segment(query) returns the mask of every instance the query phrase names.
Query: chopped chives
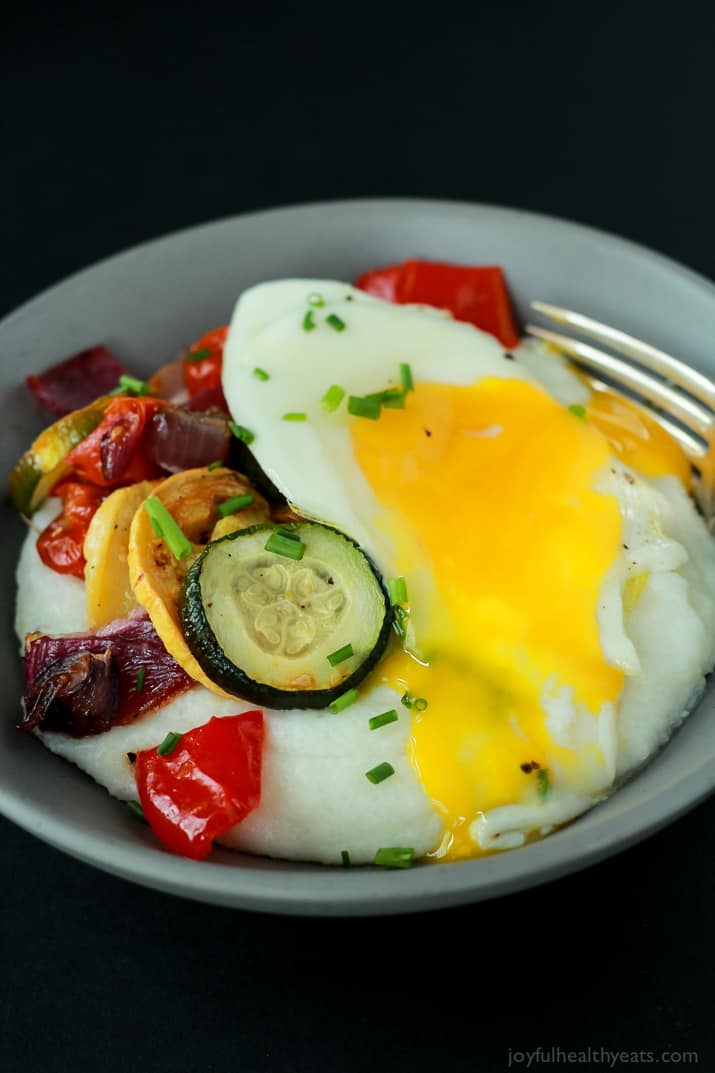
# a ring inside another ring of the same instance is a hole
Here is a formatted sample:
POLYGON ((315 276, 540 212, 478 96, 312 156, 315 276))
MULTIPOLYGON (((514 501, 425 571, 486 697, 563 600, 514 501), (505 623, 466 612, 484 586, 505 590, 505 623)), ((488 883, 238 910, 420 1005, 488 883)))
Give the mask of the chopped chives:
POLYGON ((415 700, 407 690, 401 697, 401 701, 402 705, 409 709, 411 709, 415 700))
POLYGON ((586 409, 584 405, 578 404, 573 404, 568 407, 568 411, 573 415, 581 419, 585 419, 586 415, 586 409))
POLYGON ((305 314, 302 323, 303 330, 307 332, 314 330, 316 327, 314 310, 310 309, 305 314))
POLYGON ((291 529, 280 527, 277 531, 280 535, 292 540, 296 541, 300 541, 300 537, 296 531, 291 529))
POLYGON ((333 412, 337 409, 345 395, 345 390, 338 385, 331 385, 320 401, 323 409, 327 412, 333 412))
POLYGON ((422 712, 426 710, 428 706, 428 702, 425 698, 421 697, 415 699, 413 705, 416 711, 422 712))
POLYGON ((249 445, 255 440, 255 434, 244 426, 240 425, 233 421, 229 421, 229 429, 235 437, 247 445, 249 445))
POLYGON ((220 468, 223 464, 223 460, 217 459, 208 465, 207 468, 208 471, 213 471, 218 468, 220 468))
POLYGON ((119 378, 119 382, 118 387, 124 391, 130 391, 139 396, 146 396, 152 394, 151 388, 147 382, 134 377, 123 374, 119 378))
POLYGON ((212 351, 208 348, 199 348, 199 349, 191 351, 187 354, 185 360, 191 362, 195 362, 203 360, 212 356, 212 351))
POLYGON ((151 521, 155 531, 166 543, 176 559, 182 560, 190 556, 194 548, 165 506, 157 497, 153 496, 145 500, 143 505, 151 521))
POLYGON ((302 559, 305 549, 305 544, 291 535, 286 534, 275 531, 268 539, 264 546, 265 550, 294 560, 298 560, 302 559))
POLYGON ((175 732, 169 732, 161 743, 157 748, 158 755, 163 756, 171 755, 182 738, 182 735, 175 732))
POLYGON ((370 730, 375 730, 392 723, 398 721, 398 716, 397 711, 393 709, 369 719, 369 726, 370 730))
POLYGON ((405 394, 403 390, 398 388, 389 388, 382 391, 369 394, 363 397, 368 399, 378 401, 384 406, 390 408, 404 408, 405 402, 405 394))
POLYGON ((133 800, 129 800, 126 804, 128 810, 134 818, 142 822, 147 823, 146 818, 142 807, 139 801, 133 800))
POLYGON ((306 299, 309 306, 320 308, 325 306, 325 300, 319 292, 310 292, 306 299))
POLYGON ((254 496, 248 493, 241 495, 235 496, 228 499, 217 505, 216 510, 220 517, 224 518, 249 506, 254 503, 254 496))
POLYGON ((395 774, 395 770, 389 762, 385 761, 377 765, 365 773, 367 779, 372 783, 376 785, 380 783, 395 774))
POLYGON ((374 864, 379 866, 391 868, 410 868, 413 862, 414 856, 414 849, 406 847, 385 847, 377 850, 374 859, 374 864))
POLYGON ((537 791, 540 798, 544 800, 548 797, 551 787, 549 772, 547 768, 540 768, 537 772, 537 791))
POLYGON ((142 692, 143 689, 146 671, 146 668, 142 666, 138 669, 135 685, 135 692, 138 693, 142 692))
POLYGON ((253 370, 253 376, 258 379, 264 382, 270 380, 270 375, 264 370, 259 367, 255 367, 253 370))
POLYGON ((414 390, 414 382, 411 367, 409 363, 400 363, 400 374, 403 387, 405 392, 412 391, 414 390))
POLYGON ((429 705, 425 697, 414 698, 409 692, 405 692, 401 698, 401 703, 408 709, 414 709, 419 712, 425 711, 429 705))
POLYGON ((307 421, 307 413, 303 412, 287 412, 282 415, 282 420, 290 422, 302 422, 307 421))
POLYGON ((394 608, 394 612, 393 627, 398 635, 402 640, 406 639, 407 628, 406 624, 408 616, 408 612, 400 605, 396 605, 394 608))
POLYGON ((358 690, 353 688, 342 694, 328 705, 330 711, 334 714, 338 714, 354 703, 358 698, 358 690))
POLYGON ((353 415, 374 420, 380 419, 381 414, 381 403, 374 399, 366 398, 355 396, 349 396, 347 406, 348 412, 353 415))
POLYGON ((327 656, 328 661, 332 667, 339 665, 354 654, 353 648, 350 642, 327 656))
POLYGON ((408 598, 406 582, 404 576, 399 577, 388 580, 388 589, 390 600, 392 605, 406 603, 408 598))
POLYGON ((325 319, 327 324, 336 331, 341 332, 346 329, 346 324, 340 317, 335 314, 329 314, 325 319))
POLYGON ((347 850, 341 850, 341 861, 343 867, 348 868, 351 866, 351 861, 349 853, 347 850))

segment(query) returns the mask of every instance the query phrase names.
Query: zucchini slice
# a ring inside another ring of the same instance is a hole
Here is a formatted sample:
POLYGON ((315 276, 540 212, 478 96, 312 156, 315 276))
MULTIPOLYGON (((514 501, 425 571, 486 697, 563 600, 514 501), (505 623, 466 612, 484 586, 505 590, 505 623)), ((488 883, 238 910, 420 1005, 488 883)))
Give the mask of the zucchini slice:
POLYGON ((388 594, 378 571, 354 541, 335 529, 309 521, 280 526, 263 524, 232 533, 207 545, 184 579, 179 613, 187 644, 206 675, 227 692, 273 709, 325 707, 344 691, 357 685, 373 668, 385 650, 391 631, 392 613, 388 594), (271 549, 283 547, 285 555, 271 549))

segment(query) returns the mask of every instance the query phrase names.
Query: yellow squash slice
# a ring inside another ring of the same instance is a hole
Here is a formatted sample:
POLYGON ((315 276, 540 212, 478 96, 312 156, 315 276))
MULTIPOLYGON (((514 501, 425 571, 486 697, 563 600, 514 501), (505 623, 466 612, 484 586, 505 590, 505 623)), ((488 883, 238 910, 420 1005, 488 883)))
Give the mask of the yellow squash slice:
POLYGON ((84 542, 87 613, 90 628, 98 628, 116 619, 125 617, 138 606, 130 581, 128 561, 129 533, 132 520, 138 508, 160 481, 143 481, 114 491, 101 504, 91 521, 84 542))
POLYGON ((203 467, 175 474, 156 486, 153 493, 164 505, 193 546, 194 553, 184 560, 178 561, 162 538, 157 537, 146 510, 140 509, 135 512, 130 528, 128 560, 130 581, 137 602, 146 609, 160 638, 168 651, 189 676, 220 696, 231 697, 207 677, 189 650, 179 621, 178 604, 183 579, 198 555, 212 537, 220 516, 217 509, 218 505, 234 497, 249 493, 254 496, 254 504, 221 521, 221 529, 229 532, 270 520, 268 502, 240 475, 223 467, 212 472, 203 467))

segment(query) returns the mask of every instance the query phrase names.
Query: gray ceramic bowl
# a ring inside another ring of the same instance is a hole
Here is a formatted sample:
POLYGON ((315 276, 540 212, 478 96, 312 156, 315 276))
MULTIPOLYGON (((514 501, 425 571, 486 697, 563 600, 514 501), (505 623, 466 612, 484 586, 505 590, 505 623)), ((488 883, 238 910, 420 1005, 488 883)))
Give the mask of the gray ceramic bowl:
MULTIPOLYGON (((8 472, 40 425, 22 378, 87 345, 104 341, 138 374, 147 373, 210 326, 227 321, 239 291, 259 281, 284 276, 334 277, 350 280, 368 268, 414 256, 503 266, 521 314, 532 297, 570 306, 644 337, 715 376, 715 359, 705 351, 705 341, 715 338, 715 287, 682 266, 623 240, 560 220, 486 206, 411 200, 335 202, 262 212, 196 228, 138 247, 82 272, 31 301, 0 324, 0 383, 3 410, 2 469, 8 472)), ((45 841, 105 870, 161 890, 228 906, 316 915, 395 913, 476 901, 553 879, 606 857, 657 830, 705 797, 715 786, 715 707, 711 689, 673 740, 636 778, 584 817, 537 844, 490 858, 460 863, 416 866, 408 872, 365 868, 346 870, 265 860, 218 851, 201 864, 167 855, 121 806, 85 777, 13 729, 20 693, 21 669, 11 625, 14 563, 23 527, 7 503, 2 506, 6 551, 1 560, 4 606, 1 675, 5 704, 0 736, 0 811, 45 841)))

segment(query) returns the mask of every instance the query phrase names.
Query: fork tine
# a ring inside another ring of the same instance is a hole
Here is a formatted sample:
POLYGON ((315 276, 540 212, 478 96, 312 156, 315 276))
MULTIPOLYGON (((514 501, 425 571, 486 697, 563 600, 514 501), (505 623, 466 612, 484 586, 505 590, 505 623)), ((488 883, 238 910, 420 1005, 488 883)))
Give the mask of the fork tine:
POLYGON ((628 334, 573 311, 535 300, 531 305, 533 309, 562 325, 572 326, 591 338, 612 348, 657 373, 715 409, 715 385, 706 377, 670 355, 628 334))
POLYGON ((532 325, 526 325, 526 332, 553 345, 562 351, 574 357, 587 367, 606 374, 610 379, 633 390, 657 407, 664 409, 703 439, 707 441, 715 426, 715 416, 704 407, 634 366, 571 337, 532 325))

